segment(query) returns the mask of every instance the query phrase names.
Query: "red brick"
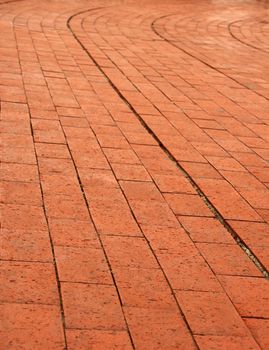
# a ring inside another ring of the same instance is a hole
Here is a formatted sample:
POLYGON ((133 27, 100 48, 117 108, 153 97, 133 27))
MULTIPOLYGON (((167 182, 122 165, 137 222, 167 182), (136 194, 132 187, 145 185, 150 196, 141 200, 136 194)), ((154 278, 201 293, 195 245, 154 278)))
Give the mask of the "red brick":
POLYGON ((2 282, 0 287, 1 301, 11 303, 30 303, 51 304, 58 305, 59 299, 54 266, 48 263, 27 262, 23 262, 1 261, 1 278, 2 282))
POLYGON ((269 247, 255 246, 253 248, 252 246, 252 251, 259 260, 267 270, 269 267, 269 247))
POLYGON ((99 169, 79 169, 79 174, 84 187, 88 187, 93 188, 100 187, 100 190, 105 187, 106 188, 119 188, 119 186, 116 180, 112 171, 111 170, 99 169))
POLYGON ((68 117, 61 116, 60 119, 62 125, 65 126, 77 127, 84 128, 89 128, 89 124, 86 118, 68 117))
MULTIPOLYGON (((1 133, 1 144, 5 147, 27 148, 34 146, 33 145, 33 140, 31 135, 20 135, 5 133, 1 133)), ((3 114, 2 112, 1 117, 3 114)))
POLYGON ((158 268, 157 262, 150 248, 145 239, 138 237, 131 237, 109 236, 104 236, 102 240, 110 262, 112 266, 136 268, 158 268))
POLYGON ((235 159, 226 157, 206 157, 210 164, 214 166, 217 170, 238 171, 246 171, 244 167, 238 162, 235 159))
POLYGON ((178 194, 167 194, 166 193, 165 198, 172 209, 176 215, 204 216, 211 217, 213 216, 213 215, 209 208, 206 205, 203 201, 198 195, 178 194))
POLYGON ((50 143, 35 143, 35 146, 37 154, 38 157, 51 158, 68 158, 66 159, 70 158, 70 155, 66 145, 50 143))
POLYGON ((178 223, 172 211, 166 203, 156 201, 152 202, 144 201, 133 201, 130 203, 135 216, 139 224, 150 225, 162 226, 171 227, 178 227, 178 223))
POLYGON ((221 287, 218 281, 206 262, 195 247, 190 245, 181 245, 175 253, 171 254, 163 252, 161 253, 157 252, 157 256, 160 263, 168 278, 170 283, 174 289, 183 290, 212 291, 217 292, 221 291, 221 287))
POLYGON ((114 286, 93 284, 69 283, 63 283, 61 284, 66 323, 67 328, 87 329, 89 330, 93 329, 117 331, 123 330, 126 328, 120 304, 116 290, 114 286))
POLYGON ((43 209, 42 207, 26 205, 11 204, 2 205, 1 211, 2 221, 2 228, 6 229, 15 230, 25 230, 32 229, 46 231, 47 227, 43 209))
POLYGON ((191 238, 194 242, 201 242, 224 243, 231 244, 235 243, 231 235, 221 223, 217 219, 213 218, 198 217, 178 216, 179 221, 189 234, 191 238))
POLYGON ((249 328, 255 339, 262 349, 267 349, 269 346, 269 320, 267 319, 266 319, 265 319, 245 318, 244 320, 248 328, 249 328))
POLYGON ((6 303, 8 304, 0 304, 1 316, 3 320, 0 332, 2 349, 7 349, 11 347, 19 349, 39 349, 62 350, 65 346, 62 319, 59 307, 57 306, 34 304, 16 304, 6 303))
POLYGON ((7 260, 35 261, 48 262, 52 262, 52 253, 50 243, 49 233, 47 231, 21 230, 17 230, 15 231, 11 230, 1 229, 0 238, 1 243, 0 248, 0 255, 2 259, 7 260))
POLYGON ((71 175, 76 176, 75 170, 72 161, 68 159, 64 159, 46 158, 39 158, 39 168, 41 175, 46 174, 53 174, 71 175))
POLYGON ((132 350, 133 348, 127 331, 118 331, 96 330, 77 330, 67 329, 67 339, 68 349, 73 350, 88 350, 90 346, 90 348, 97 350, 101 350, 105 349, 116 350, 120 349, 123 350, 132 350))
POLYGON ((267 209, 256 209, 257 213, 259 214, 262 219, 268 223, 269 223, 269 210, 267 209))
POLYGON ((192 242, 189 237, 187 233, 183 228, 179 227, 152 226, 142 226, 142 230, 146 238, 149 242, 154 251, 173 253, 176 253, 178 249, 182 247, 182 245, 188 245, 193 246, 192 242))
POLYGON ((249 335, 248 330, 241 318, 227 296, 223 293, 202 292, 196 291, 177 291, 176 294, 179 304, 180 305, 193 333, 198 335, 203 334, 203 335, 234 336, 239 336, 241 337, 249 335))
POLYGON ((200 350, 216 350, 228 348, 231 350, 256 350, 260 349, 260 348, 253 338, 251 336, 247 337, 225 336, 216 336, 204 335, 206 336, 200 335, 202 336, 195 336, 195 338, 198 344, 200 350))
POLYGON ((159 309, 151 309, 143 308, 127 307, 125 310, 127 320, 134 342, 136 348, 141 349, 145 348, 154 350, 167 349, 175 350, 179 348, 183 350, 194 350, 196 347, 179 312, 159 309))
POLYGON ((58 174, 56 173, 51 173, 49 174, 41 175, 41 182, 42 190, 45 196, 52 194, 57 195, 64 195, 70 197, 70 195, 73 199, 77 199, 79 200, 82 196, 81 189, 78 180, 75 176, 58 174))
POLYGON ((234 244, 230 245, 226 244, 212 243, 197 243, 196 246, 210 266, 215 274, 226 275, 233 275, 256 276, 261 276, 261 273, 251 260, 239 246, 234 244))
POLYGON ((58 118, 57 113, 53 110, 44 110, 43 108, 37 109, 39 108, 30 108, 32 118, 48 119, 53 120, 58 120, 58 118))
POLYGON ((25 182, 6 182, 8 181, 0 183, 1 195, 1 202, 11 204, 21 204, 41 206, 42 202, 41 193, 39 184, 35 183, 25 182))
POLYGON ((180 164, 186 171, 191 177, 196 178, 202 178, 217 179, 221 178, 221 176, 214 168, 214 167, 209 164, 198 163, 186 162, 180 162, 180 164))
MULTIPOLYGON (((122 130, 126 138, 130 144, 152 145, 156 145, 157 143, 153 137, 148 133, 144 132, 135 132, 122 130)), ((120 128, 122 129, 121 126, 120 128)))
POLYGON ((98 140, 102 148, 105 147, 109 148, 122 149, 129 149, 130 147, 129 143, 128 143, 124 137, 125 136, 114 136, 103 134, 99 134, 97 137, 98 140))
POLYGON ((105 256, 102 249, 94 249, 87 247, 77 247, 59 246, 55 246, 54 250, 55 250, 56 261, 59 275, 60 281, 79 282, 89 283, 112 284, 112 280, 108 265, 106 261, 105 256))
POLYGON ((269 312, 269 305, 268 301, 269 291, 269 287, 268 283, 265 279, 261 278, 250 277, 228 276, 221 276, 220 281, 233 303, 239 312, 241 316, 246 317, 261 317, 268 318, 269 312), (243 289, 244 293, 241 293, 243 289))
POLYGON ((106 148, 105 150, 104 148, 105 155, 106 155, 109 162, 123 164, 140 164, 140 162, 135 153, 130 149, 120 149, 106 148))
POLYGON ((243 198, 245 198, 248 202, 253 208, 262 209, 269 209, 269 190, 267 189, 247 188, 249 189, 240 189, 239 191, 243 198))
POLYGON ((77 138, 86 140, 89 139, 94 138, 94 135, 90 127, 88 128, 83 128, 75 127, 65 126, 63 127, 64 131, 65 135, 66 135, 67 139, 72 138, 77 138))
POLYGON ((115 174, 116 178, 119 180, 141 181, 151 181, 151 179, 147 171, 142 165, 128 164, 120 164, 112 163, 111 165, 115 174))
POLYGON ((162 202, 163 198, 161 194, 155 184, 151 182, 126 181, 120 181, 120 185, 123 190, 128 201, 133 201, 138 200, 151 202, 152 201, 157 201, 162 202))
POLYGON ((269 247, 269 227, 267 223, 246 222, 242 221, 229 221, 229 223, 243 241, 247 243, 247 245, 251 247, 254 246, 269 247))
POLYGON ((257 189, 265 189, 265 187, 258 179, 251 174, 246 172, 228 171, 221 171, 221 173, 227 181, 229 181, 235 188, 240 189, 250 189, 248 188, 257 189))
POLYGON ((89 198, 90 210, 94 222, 99 233, 104 234, 122 235, 131 236, 141 236, 141 232, 135 220, 132 215, 128 206, 126 202, 122 201, 118 201, 106 199, 99 199, 92 202, 89 198))
POLYGON ((61 144, 65 144, 66 142, 64 135, 62 131, 54 130, 35 130, 34 133, 34 139, 35 143, 48 143, 61 144))
POLYGON ((178 306, 172 296, 171 291, 163 273, 160 269, 123 268, 114 268, 114 274, 121 298, 123 306, 149 308, 159 309, 176 310, 178 306))
POLYGON ((4 162, 10 163, 27 164, 35 164, 37 163, 35 154, 34 149, 33 147, 27 147, 29 148, 23 147, 3 147, 1 153, 1 161, 4 162))
POLYGON ((82 196, 73 198, 68 196, 59 194, 60 195, 53 195, 45 195, 44 200, 46 211, 47 216, 50 218, 73 219, 81 221, 87 220, 89 218, 89 214, 86 206, 82 196))
POLYGON ((239 194, 236 190, 225 181, 223 180, 203 179, 199 179, 198 184, 202 190, 207 196, 211 202, 217 209, 222 215, 226 219, 242 220, 251 221, 261 221, 261 218, 258 214, 239 194), (229 203, 229 205, 226 204, 229 203))
POLYGON ((195 194, 196 192, 188 180, 182 175, 163 175, 155 174, 154 173, 153 178, 159 188, 161 192, 182 193, 191 194, 195 194))
POLYGON ((84 221, 65 219, 59 219, 49 218, 48 220, 53 242, 56 245, 70 246, 79 247, 83 247, 100 248, 100 244, 97 237, 93 224, 90 220, 84 221))
POLYGON ((36 166, 34 165, 25 164, 7 163, 1 163, 1 175, 0 179, 2 180, 9 181, 17 181, 34 182, 38 182, 38 171, 36 166))

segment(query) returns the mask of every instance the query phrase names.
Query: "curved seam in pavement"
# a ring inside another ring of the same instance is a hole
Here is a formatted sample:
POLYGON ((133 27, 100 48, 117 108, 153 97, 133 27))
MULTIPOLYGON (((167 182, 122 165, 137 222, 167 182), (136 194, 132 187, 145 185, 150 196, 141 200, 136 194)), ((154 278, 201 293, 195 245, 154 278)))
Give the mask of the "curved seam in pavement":
MULTIPOLYGON (((123 305, 122 301, 117 284, 115 279, 109 259, 106 250, 104 246, 97 228, 93 219, 87 199, 85 193, 84 189, 74 158, 67 140, 67 136, 61 122, 60 123, 66 142, 66 144, 69 154, 70 154, 70 158, 73 164, 81 192, 82 196, 88 212, 90 218, 96 233, 99 242, 101 247, 104 254, 105 259, 109 269, 113 283, 114 286, 118 297, 123 317, 126 327, 126 331, 128 334, 132 348, 135 349, 134 342, 129 328, 125 314, 123 309, 123 305)), ((99 8, 94 9, 96 10, 104 8, 103 7, 99 8)), ((74 94, 74 98, 76 99, 76 97, 74 94)), ((71 329, 76 329, 74 328, 68 328, 71 329)), ((83 283, 85 282, 81 282, 79 283, 83 283)))
MULTIPOLYGON (((63 127, 62 126, 61 122, 60 122, 62 129, 64 135, 67 142, 66 143, 71 159, 73 163, 76 174, 84 201, 90 218, 96 232, 98 239, 99 242, 104 254, 106 261, 107 265, 108 265, 113 283, 120 303, 122 313, 126 327, 126 330, 128 334, 132 348, 135 349, 134 341, 133 340, 125 314, 123 308, 123 304, 115 278, 112 269, 107 253, 99 233, 92 216, 89 205, 87 200, 82 182, 77 168, 70 148, 66 137, 66 134, 63 127)), ((101 8, 97 8, 94 10, 102 9, 102 7, 101 8)), ((74 15, 70 16, 73 17, 74 15)), ((74 98, 76 99, 75 95, 74 98)))
POLYGON ((155 27, 156 22, 159 20, 176 15, 177 14, 168 14, 170 15, 165 15, 155 19, 152 23, 151 26, 154 33, 165 41, 179 50, 180 50, 186 54, 202 63, 212 69, 232 80, 243 87, 247 89, 260 96, 269 101, 269 98, 263 95, 256 91, 251 90, 249 87, 243 84, 236 79, 228 75, 221 70, 208 63, 197 57, 181 47, 177 45, 176 45, 175 41, 167 39, 166 37, 159 33, 155 27))
MULTIPOLYGON (((229 224, 211 202, 184 168, 180 164, 176 159, 165 146, 157 136, 147 124, 136 111, 135 109, 129 102, 122 94, 106 74, 101 67, 79 39, 72 29, 70 23, 73 18, 81 14, 85 13, 90 12, 98 9, 88 10, 82 11, 70 17, 67 23, 68 27, 75 38, 81 46, 86 52, 93 61, 98 68, 107 79, 110 84, 114 90, 133 112, 144 127, 154 138, 162 149, 170 159, 172 161, 176 164, 179 170, 184 173, 184 174, 196 191, 197 193, 202 199, 212 212, 216 218, 227 230, 232 236, 236 242, 241 248, 245 253, 253 262, 267 279, 269 276, 269 272, 266 268, 262 263, 240 237, 232 228, 229 224)), ((152 22, 152 28, 155 33, 154 24, 155 21, 161 19, 159 18, 152 22)), ((167 39, 164 38, 162 39, 170 43, 167 39)), ((168 16, 163 16, 160 18, 167 17, 168 16)), ((184 48, 181 50, 185 52, 184 48)), ((157 32, 156 34, 161 37, 157 32)), ((211 68, 215 68, 208 65, 211 68)), ((178 47, 172 44, 171 45, 178 47)), ((191 55, 187 53, 187 51, 186 54, 191 55)), ((195 59, 197 58, 193 56, 195 59)))
MULTIPOLYGON (((179 314, 182 318, 184 321, 186 326, 190 333, 194 346, 198 349, 199 349, 198 345, 194 337, 193 333, 184 313, 183 312, 182 308, 181 308, 177 299, 174 291, 167 276, 162 267, 155 253, 152 248, 150 243, 147 238, 144 234, 142 230, 141 230, 143 237, 146 241, 159 267, 162 272, 170 290, 176 305, 178 309, 179 314)), ((73 15, 68 19, 67 24, 68 27, 70 31, 79 44, 82 48, 92 60, 96 66, 100 71, 108 80, 108 82, 112 87, 119 95, 121 99, 123 99, 126 104, 133 110, 132 106, 122 97, 117 89, 107 76, 106 76, 101 67, 100 67, 92 56, 85 47, 80 41, 77 36, 73 31, 70 23, 73 18, 82 14, 96 10, 101 9, 99 8, 97 9, 93 9, 82 11, 78 13, 73 15)), ((137 221, 130 206, 124 193, 121 188, 121 190, 124 196, 130 209, 130 211, 136 222, 138 222, 137 221)), ((134 111, 135 115, 137 115, 138 114, 134 111)), ((139 227, 140 227, 139 223, 137 223, 139 227)))
MULTIPOLYGON (((248 19, 243 19, 245 20, 240 20, 229 23, 228 27, 227 27, 230 34, 233 38, 244 45, 248 46, 249 47, 253 48, 259 51, 263 52, 267 54, 269 54, 269 51, 266 50, 258 47, 254 45, 248 43, 240 39, 233 34, 232 30, 232 26, 237 23, 247 20, 248 19)), ((256 22, 259 23, 261 23, 261 21, 256 22)))

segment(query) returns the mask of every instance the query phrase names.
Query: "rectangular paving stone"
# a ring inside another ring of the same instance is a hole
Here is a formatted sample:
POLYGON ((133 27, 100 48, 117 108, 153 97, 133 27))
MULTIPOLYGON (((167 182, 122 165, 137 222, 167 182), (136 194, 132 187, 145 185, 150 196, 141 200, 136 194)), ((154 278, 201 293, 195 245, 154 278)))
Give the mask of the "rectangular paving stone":
POLYGON ((1 261, 1 290, 0 297, 2 302, 13 303, 36 303, 43 304, 58 305, 59 301, 55 270, 53 264, 49 263, 24 262, 8 261, 1 261))
POLYGON ((167 201, 176 215, 203 216, 207 217, 211 217, 214 215, 213 214, 203 201, 198 195, 180 194, 165 194, 164 196, 167 201))
POLYGON ((53 259, 52 254, 50 239, 48 231, 21 230, 11 230, 1 229, 0 238, 1 243, 0 246, 0 255, 3 260, 26 261, 52 262, 53 259))
POLYGON ((219 279, 223 287, 227 293, 237 309, 241 316, 246 317, 257 317, 268 318, 269 309, 268 296, 269 295, 268 291, 269 287, 267 281, 263 278, 250 277, 232 276, 221 276, 219 279), (244 290, 244 293, 241 291, 244 290))
POLYGON ((142 349, 144 347, 156 350, 165 347, 169 347, 169 349, 178 349, 179 347, 183 350, 190 350, 195 349, 194 343, 180 314, 174 311, 170 311, 159 309, 152 309, 142 308, 128 307, 124 308, 127 320, 135 345, 138 349, 142 349), (146 323, 147 327, 144 327, 146 323))
POLYGON ((176 294, 179 304, 181 307, 193 333, 200 335, 200 334, 214 336, 212 335, 235 336, 245 337, 249 335, 249 332, 243 321, 240 317, 235 308, 225 293, 221 293, 194 291, 177 291, 176 294))
POLYGON ((66 323, 66 328, 89 329, 87 330, 95 329, 117 331, 121 331, 126 329, 118 295, 114 286, 93 284, 69 283, 61 283, 62 292, 66 323))
POLYGON ((215 243, 197 243, 196 246, 210 266, 216 275, 231 275, 252 276, 256 276, 261 277, 262 274, 245 253, 239 246, 234 244, 230 245, 215 243))
POLYGON ((102 237, 103 244, 108 256, 108 258, 111 264, 116 267, 145 268, 154 269, 158 268, 158 264, 153 255, 149 246, 144 238, 138 237, 131 237, 109 236, 102 237))
POLYGON ((242 349, 251 350, 256 350, 260 349, 259 345, 258 344, 251 336, 247 337, 225 336, 212 336, 202 335, 200 336, 195 336, 195 340, 197 341, 198 345, 201 350, 213 350, 223 348, 228 348, 232 350, 238 350, 242 349))
POLYGON ((75 282, 109 284, 113 284, 109 267, 106 261, 104 253, 102 249, 95 249, 88 247, 80 247, 58 246, 54 248, 56 260, 59 276, 60 281, 71 282, 75 282))
POLYGON ((133 349, 129 336, 127 331, 118 331, 96 330, 76 330, 68 329, 66 333, 67 335, 67 340, 68 348, 71 350, 81 349, 82 350, 88 350, 89 346, 96 349, 104 349, 108 348, 112 350, 119 350, 117 349, 125 350, 129 350, 133 349))
POLYGON ((1 346, 3 349, 7 349, 11 346, 15 348, 25 349, 44 349, 48 347, 52 350, 62 350, 65 346, 64 333, 59 305, 22 304, 14 303, 1 303, 0 307, 1 313, 1 326, 0 330, 1 346))

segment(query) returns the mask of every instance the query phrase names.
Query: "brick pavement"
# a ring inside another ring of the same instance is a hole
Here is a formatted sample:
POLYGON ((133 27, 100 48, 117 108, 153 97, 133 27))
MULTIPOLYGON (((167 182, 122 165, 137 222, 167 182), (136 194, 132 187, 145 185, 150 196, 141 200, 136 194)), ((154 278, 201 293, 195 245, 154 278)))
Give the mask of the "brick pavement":
POLYGON ((1 187, 1 222, 0 350, 104 350, 109 349, 168 350, 215 349, 252 350, 269 349, 269 164, 269 45, 269 9, 267 1, 238 2, 234 0, 205 1, 169 0, 110 1, 0 0, 1 187))

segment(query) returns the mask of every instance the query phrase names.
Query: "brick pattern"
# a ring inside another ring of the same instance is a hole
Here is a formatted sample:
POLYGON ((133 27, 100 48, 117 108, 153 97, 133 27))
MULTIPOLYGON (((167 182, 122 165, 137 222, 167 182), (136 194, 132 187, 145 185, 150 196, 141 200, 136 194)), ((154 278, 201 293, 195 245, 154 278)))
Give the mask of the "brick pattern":
POLYGON ((242 4, 231 1, 229 12, 225 1, 214 4, 207 2, 161 2, 143 1, 141 7, 133 3, 121 5, 115 0, 109 4, 103 1, 65 3, 27 0, 19 2, 0 1, 0 53, 1 141, 1 277, 0 298, 1 304, 0 349, 139 349, 266 349, 268 345, 268 283, 260 271, 233 239, 229 231, 233 231, 257 257, 265 268, 269 268, 268 121, 267 43, 268 27, 263 6, 255 2, 246 4, 248 16, 242 14, 242 4), (222 225, 216 211, 227 224, 222 225))

